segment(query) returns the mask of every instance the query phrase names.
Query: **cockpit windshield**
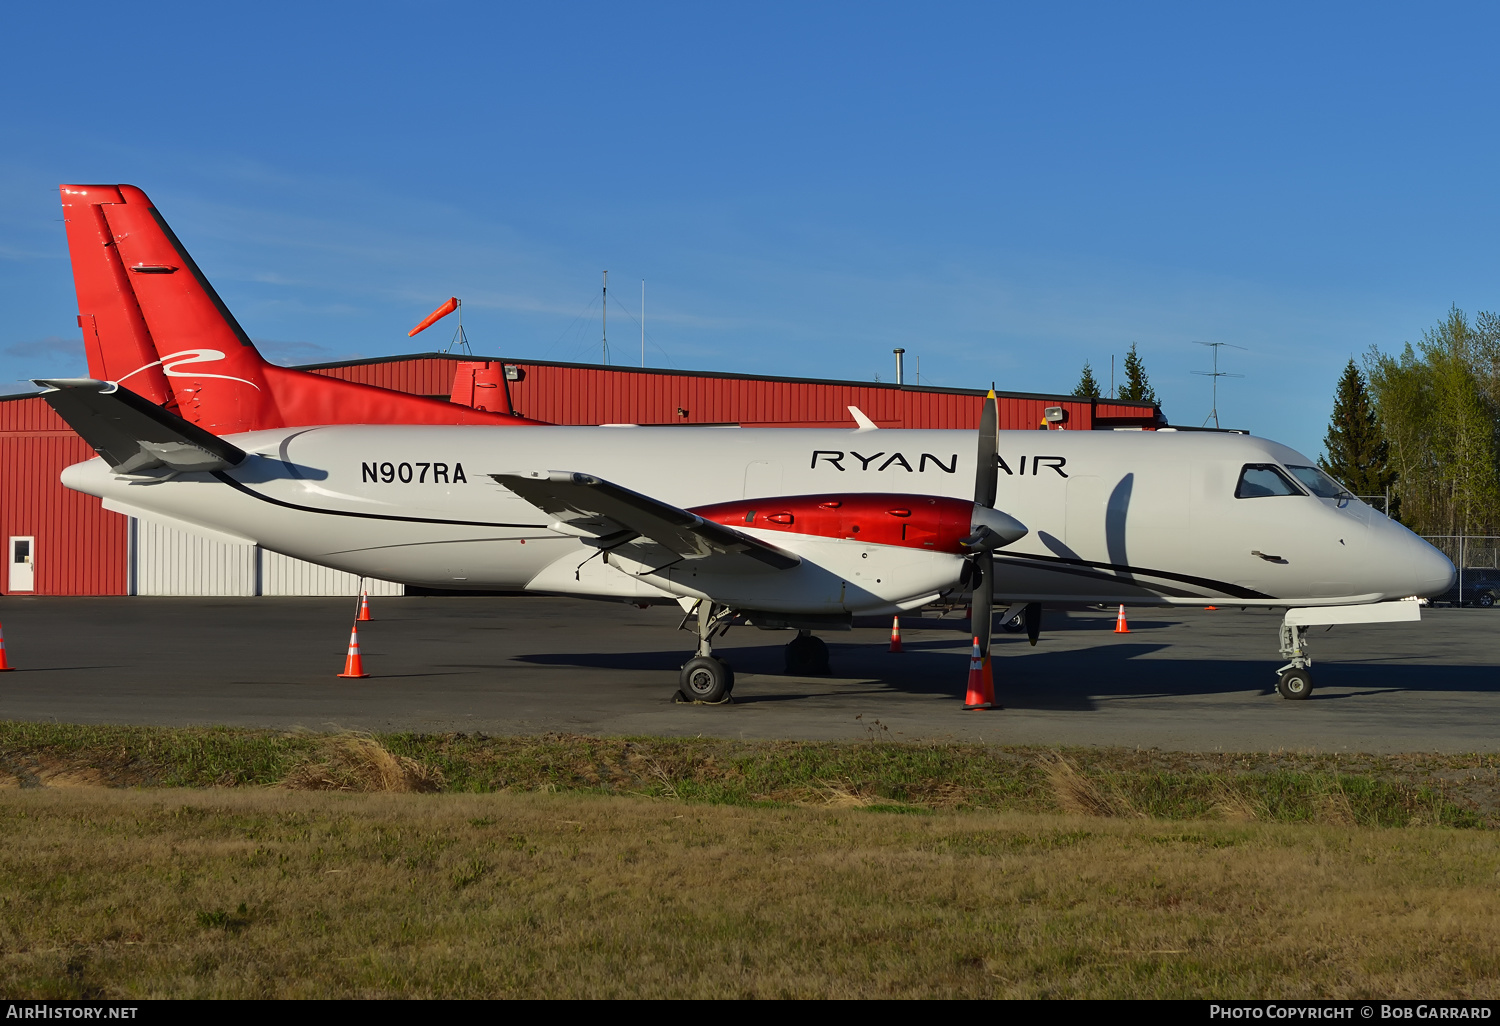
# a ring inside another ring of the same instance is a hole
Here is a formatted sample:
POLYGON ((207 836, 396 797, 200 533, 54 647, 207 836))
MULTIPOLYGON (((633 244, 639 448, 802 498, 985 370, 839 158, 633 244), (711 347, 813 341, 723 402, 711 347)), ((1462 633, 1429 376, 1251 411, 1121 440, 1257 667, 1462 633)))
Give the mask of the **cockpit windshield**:
POLYGON ((1248 464, 1243 467, 1235 492, 1235 497, 1241 499, 1261 497, 1292 496, 1304 494, 1280 468, 1273 464, 1248 464))
POLYGON ((1353 498, 1353 494, 1320 469, 1312 466, 1297 466, 1288 464, 1287 468, 1300 483, 1315 495, 1321 498, 1331 498, 1346 501, 1353 498))

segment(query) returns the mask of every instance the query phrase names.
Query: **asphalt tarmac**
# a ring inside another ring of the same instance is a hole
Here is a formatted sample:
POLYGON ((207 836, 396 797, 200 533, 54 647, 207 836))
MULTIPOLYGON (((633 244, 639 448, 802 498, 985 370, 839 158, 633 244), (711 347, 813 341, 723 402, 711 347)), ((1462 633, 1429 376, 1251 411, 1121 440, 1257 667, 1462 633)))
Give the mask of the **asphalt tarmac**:
POLYGON ((1421 623, 1315 628, 1310 635, 1315 691, 1308 701, 1285 701, 1274 693, 1279 612, 1134 609, 1128 635, 1115 634, 1113 613, 1047 611, 1038 646, 997 631, 994 662, 1000 711, 962 712, 970 642, 962 619, 904 621, 904 654, 887 653, 888 625, 822 635, 830 646, 833 678, 783 677, 781 649, 791 634, 735 627, 715 648, 737 672, 734 703, 711 707, 674 704, 677 671, 693 647, 674 610, 550 597, 409 597, 372 599, 375 621, 359 626, 368 680, 340 679, 354 603, 347 599, 0 598, 0 615, 13 673, 0 674, 0 719, 56 722, 490 733, 574 732, 607 735, 701 735, 753 738, 963 740, 1000 744, 1105 745, 1192 751, 1500 751, 1500 610, 1428 609, 1421 623))

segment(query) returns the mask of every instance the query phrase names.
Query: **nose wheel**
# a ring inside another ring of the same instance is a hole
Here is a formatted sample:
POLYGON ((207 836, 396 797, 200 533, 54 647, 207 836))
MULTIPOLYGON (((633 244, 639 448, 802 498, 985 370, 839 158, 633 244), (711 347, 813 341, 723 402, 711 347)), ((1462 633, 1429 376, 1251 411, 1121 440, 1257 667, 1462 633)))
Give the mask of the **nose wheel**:
POLYGON ((1312 689, 1312 683, 1310 671, 1304 668, 1285 670, 1278 678, 1277 691, 1285 700, 1304 700, 1310 696, 1312 689))

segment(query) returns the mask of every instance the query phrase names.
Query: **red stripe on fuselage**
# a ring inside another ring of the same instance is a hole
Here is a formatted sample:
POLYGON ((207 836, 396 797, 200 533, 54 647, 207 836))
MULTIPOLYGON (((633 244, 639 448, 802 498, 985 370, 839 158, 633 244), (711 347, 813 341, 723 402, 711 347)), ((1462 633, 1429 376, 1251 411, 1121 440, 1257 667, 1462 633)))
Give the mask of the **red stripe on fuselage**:
POLYGON ((747 499, 696 507, 690 511, 713 522, 736 528, 753 528, 820 537, 848 539, 864 543, 909 547, 929 551, 968 554, 959 541, 970 535, 974 504, 970 501, 946 497, 900 493, 843 493, 747 499))

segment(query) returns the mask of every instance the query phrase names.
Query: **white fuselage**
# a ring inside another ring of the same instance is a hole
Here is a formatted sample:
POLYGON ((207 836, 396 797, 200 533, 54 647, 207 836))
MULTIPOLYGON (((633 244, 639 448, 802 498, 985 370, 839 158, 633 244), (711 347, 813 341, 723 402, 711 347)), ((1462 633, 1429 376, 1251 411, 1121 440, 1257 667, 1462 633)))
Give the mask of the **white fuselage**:
MULTIPOLYGON (((267 549, 361 575, 432 587, 467 589, 526 589, 658 601, 706 595, 683 569, 656 578, 610 564, 577 537, 551 528, 551 518, 492 480, 491 473, 540 469, 586 472, 684 509, 743 498, 830 493, 887 492, 972 497, 976 435, 961 431, 351 425, 272 430, 227 436, 251 458, 220 474, 115 475, 101 458, 71 467, 62 476, 68 487, 104 498, 107 507, 257 543, 267 549)), ((1316 605, 1360 603, 1439 593, 1450 585, 1453 567, 1436 549, 1360 502, 1295 495, 1236 499, 1235 484, 1245 463, 1310 464, 1306 457, 1268 440, 1222 432, 1001 432, 998 507, 1030 528, 1026 538, 997 552, 996 592, 1000 600, 1069 603, 1316 605)), ((797 571, 738 582, 744 594, 710 596, 726 604, 804 612, 864 612, 907 607, 957 589, 961 558, 903 548, 746 529, 804 559, 797 571)))

